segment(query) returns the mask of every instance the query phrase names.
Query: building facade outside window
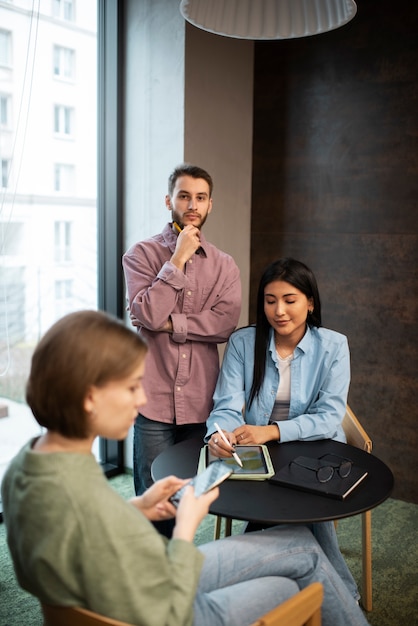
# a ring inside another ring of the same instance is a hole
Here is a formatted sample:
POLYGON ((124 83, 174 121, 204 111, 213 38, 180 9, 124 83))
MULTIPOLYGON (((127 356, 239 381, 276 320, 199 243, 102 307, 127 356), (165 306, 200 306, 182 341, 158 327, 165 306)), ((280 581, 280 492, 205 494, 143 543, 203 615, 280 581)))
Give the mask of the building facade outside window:
MULTIPOLYGON (((0 4, 0 162, 1 166, 0 211, 0 483, 7 463, 21 446, 40 430, 25 402, 25 386, 33 350, 40 338, 57 319, 74 310, 98 308, 97 129, 97 0, 83 0, 75 6, 75 2, 52 0, 37 3, 16 0, 0 4)), ((100 455, 98 444, 94 450, 99 459, 100 455)))

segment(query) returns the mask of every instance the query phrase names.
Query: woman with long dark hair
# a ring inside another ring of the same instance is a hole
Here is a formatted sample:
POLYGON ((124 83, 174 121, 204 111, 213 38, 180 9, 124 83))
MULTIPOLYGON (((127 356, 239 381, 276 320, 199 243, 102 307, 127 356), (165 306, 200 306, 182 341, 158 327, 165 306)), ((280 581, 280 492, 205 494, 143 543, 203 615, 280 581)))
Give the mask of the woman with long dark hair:
MULTIPOLYGON (((299 440, 333 439, 345 442, 342 420, 345 414, 350 378, 350 359, 347 338, 340 333, 322 327, 320 298, 315 275, 305 264, 292 258, 284 258, 271 263, 264 271, 258 287, 256 324, 235 331, 229 339, 214 395, 214 407, 208 419, 206 440, 212 453, 219 457, 231 456, 231 446, 263 444, 269 441, 285 442, 299 440), (222 428, 230 446, 225 445, 216 431, 215 422, 222 428)), ((340 552, 333 523, 312 524, 313 532, 332 563, 346 583, 355 598, 359 598, 357 587, 340 552)))

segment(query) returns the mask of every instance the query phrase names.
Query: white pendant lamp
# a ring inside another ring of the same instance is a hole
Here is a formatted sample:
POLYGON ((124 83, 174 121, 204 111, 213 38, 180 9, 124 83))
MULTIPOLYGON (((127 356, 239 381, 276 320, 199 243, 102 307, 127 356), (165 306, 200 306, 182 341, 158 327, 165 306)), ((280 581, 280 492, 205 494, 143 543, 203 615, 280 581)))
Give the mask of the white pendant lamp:
POLYGON ((195 26, 211 33, 239 39, 264 40, 287 39, 316 35, 333 30, 342 26, 351 20, 357 12, 357 7, 354 0, 181 0, 180 7, 180 12, 186 20, 195 26))

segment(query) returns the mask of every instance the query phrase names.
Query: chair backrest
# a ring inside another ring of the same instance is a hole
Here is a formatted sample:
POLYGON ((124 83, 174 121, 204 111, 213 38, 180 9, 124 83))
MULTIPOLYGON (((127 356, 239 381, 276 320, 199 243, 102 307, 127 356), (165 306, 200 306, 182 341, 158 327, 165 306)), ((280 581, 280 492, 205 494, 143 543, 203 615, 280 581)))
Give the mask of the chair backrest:
POLYGON ((44 618, 44 626, 101 626, 105 625, 110 626, 132 626, 132 625, 96 613, 80 607, 65 607, 53 606, 41 603, 41 606, 44 618))
POLYGON ((364 450, 370 453, 372 450, 372 441, 349 406, 347 405, 345 415, 342 422, 342 426, 346 435, 347 443, 353 446, 364 450))
POLYGON ((315 582, 302 590, 294 596, 276 607, 256 621, 252 626, 321 626, 321 607, 323 599, 323 587, 321 583, 315 582))

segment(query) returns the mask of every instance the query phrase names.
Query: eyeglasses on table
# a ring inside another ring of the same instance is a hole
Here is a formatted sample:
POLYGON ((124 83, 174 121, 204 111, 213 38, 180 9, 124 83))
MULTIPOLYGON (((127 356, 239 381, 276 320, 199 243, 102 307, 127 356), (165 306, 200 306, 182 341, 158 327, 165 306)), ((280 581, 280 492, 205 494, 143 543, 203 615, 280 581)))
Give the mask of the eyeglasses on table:
POLYGON ((315 472, 317 480, 321 483, 329 482, 333 477, 336 471, 341 478, 347 478, 350 474, 352 469, 353 463, 350 459, 332 454, 326 454, 316 459, 308 457, 302 457, 298 460, 294 460, 289 463, 289 466, 296 465, 305 469, 315 472))

